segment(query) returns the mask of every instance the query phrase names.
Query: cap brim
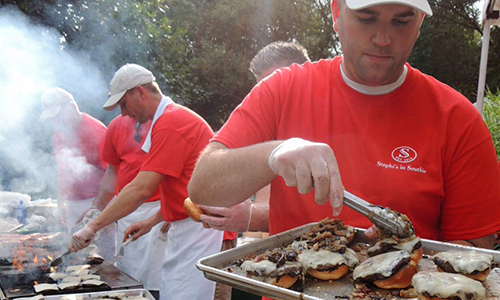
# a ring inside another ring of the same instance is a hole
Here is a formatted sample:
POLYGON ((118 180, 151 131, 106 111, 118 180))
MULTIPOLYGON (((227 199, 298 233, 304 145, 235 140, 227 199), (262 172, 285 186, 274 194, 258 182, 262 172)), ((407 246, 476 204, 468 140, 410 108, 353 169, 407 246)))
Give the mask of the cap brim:
POLYGON ((40 116, 40 119, 46 119, 55 117, 58 114, 60 110, 60 106, 56 106, 48 109, 45 109, 40 116))
POLYGON ((376 5, 385 4, 398 4, 410 6, 415 8, 421 11, 428 16, 432 16, 432 10, 430 6, 426 0, 373 0, 369 1, 363 0, 347 0, 346 2, 348 7, 353 10, 357 10, 376 5))
POLYGON ((103 105, 103 109, 109 111, 114 110, 117 106, 117 105, 120 100, 124 95, 126 92, 127 91, 123 91, 110 96, 106 103, 103 105))

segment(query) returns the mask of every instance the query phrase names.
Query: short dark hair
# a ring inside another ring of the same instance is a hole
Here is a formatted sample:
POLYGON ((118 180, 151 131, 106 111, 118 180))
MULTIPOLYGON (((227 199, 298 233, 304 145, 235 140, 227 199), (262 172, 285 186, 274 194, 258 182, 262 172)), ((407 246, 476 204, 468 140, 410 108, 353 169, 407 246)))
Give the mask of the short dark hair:
POLYGON ((294 63, 302 64, 310 60, 306 49, 300 44, 293 42, 276 41, 266 46, 259 51, 250 62, 250 70, 257 79, 263 73, 271 68, 276 69, 289 66, 294 63))

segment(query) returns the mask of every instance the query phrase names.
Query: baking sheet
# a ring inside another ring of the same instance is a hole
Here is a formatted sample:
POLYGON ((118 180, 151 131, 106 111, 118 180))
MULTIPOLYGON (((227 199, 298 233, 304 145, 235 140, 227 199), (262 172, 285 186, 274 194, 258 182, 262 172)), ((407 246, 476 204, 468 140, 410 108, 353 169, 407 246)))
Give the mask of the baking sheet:
MULTIPOLYGON (((197 268, 202 271, 207 279, 223 283, 247 292, 276 299, 288 299, 321 300, 348 299, 352 294, 354 287, 351 272, 339 280, 333 281, 320 281, 307 277, 302 291, 296 291, 279 287, 256 280, 248 278, 233 265, 237 260, 245 257, 250 254, 259 254, 268 249, 272 249, 281 245, 291 243, 294 239, 311 230, 316 223, 312 223, 295 228, 261 240, 203 258, 198 261, 197 268), (234 272, 226 271, 229 266, 234 272)), ((421 239, 424 252, 424 257, 419 264, 419 271, 428 270, 437 270, 430 256, 438 252, 450 250, 472 250, 492 254, 496 264, 500 264, 500 252, 496 251, 476 248, 429 240, 421 239)), ((499 299, 500 295, 500 269, 494 268, 484 284, 487 294, 487 299, 499 299)), ((373 288, 381 298, 404 299, 389 291, 373 288)), ((369 241, 365 238, 363 229, 359 228, 351 245, 358 243, 368 243, 369 241)))
POLYGON ((74 294, 48 295, 41 298, 37 296, 21 298, 15 298, 18 300, 78 300, 95 300, 102 299, 125 300, 138 300, 143 298, 145 300, 156 300, 147 289, 127 289, 125 290, 118 290, 99 292, 78 293, 74 294))

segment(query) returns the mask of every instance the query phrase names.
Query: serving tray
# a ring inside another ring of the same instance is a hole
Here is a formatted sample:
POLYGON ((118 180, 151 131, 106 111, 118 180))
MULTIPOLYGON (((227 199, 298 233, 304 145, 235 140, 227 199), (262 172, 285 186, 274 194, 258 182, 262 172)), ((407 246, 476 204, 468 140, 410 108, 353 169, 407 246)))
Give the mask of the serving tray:
MULTIPOLYGON (((347 299, 353 295, 354 285, 351 271, 340 280, 330 281, 321 281, 306 277, 302 290, 298 291, 283 288, 253 279, 247 278, 235 262, 251 254, 261 254, 266 250, 291 243, 294 239, 311 230, 318 223, 311 223, 269 237, 249 244, 245 244, 201 259, 197 263, 197 268, 202 271, 207 279, 229 285, 238 289, 255 294, 276 299, 324 300, 347 299)), ((490 254, 494 256, 495 265, 500 264, 500 252, 491 250, 481 249, 425 239, 421 239, 424 252, 424 256, 419 265, 419 271, 428 270, 437 270, 430 256, 442 251, 453 250, 476 251, 490 254)), ((489 276, 483 283, 486 289, 487 300, 500 299, 500 269, 494 268, 489 276)), ((399 290, 390 291, 374 288, 372 289, 377 295, 377 299, 413 299, 397 296, 399 290)), ((369 244, 364 234, 365 229, 358 229, 351 245, 359 243, 369 244)))

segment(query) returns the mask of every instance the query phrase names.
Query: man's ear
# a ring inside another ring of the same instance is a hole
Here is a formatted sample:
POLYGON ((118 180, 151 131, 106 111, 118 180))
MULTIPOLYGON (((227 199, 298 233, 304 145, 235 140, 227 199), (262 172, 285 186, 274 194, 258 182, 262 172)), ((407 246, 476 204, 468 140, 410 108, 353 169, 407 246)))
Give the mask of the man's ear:
POLYGON ((338 32, 338 19, 340 15, 341 6, 340 1, 342 0, 332 0, 331 5, 331 9, 333 21, 333 27, 336 32, 338 32))
POLYGON ((425 16, 425 15, 423 12, 421 18, 420 22, 419 29, 417 37, 417 39, 420 35, 420 29, 424 20, 425 16))

